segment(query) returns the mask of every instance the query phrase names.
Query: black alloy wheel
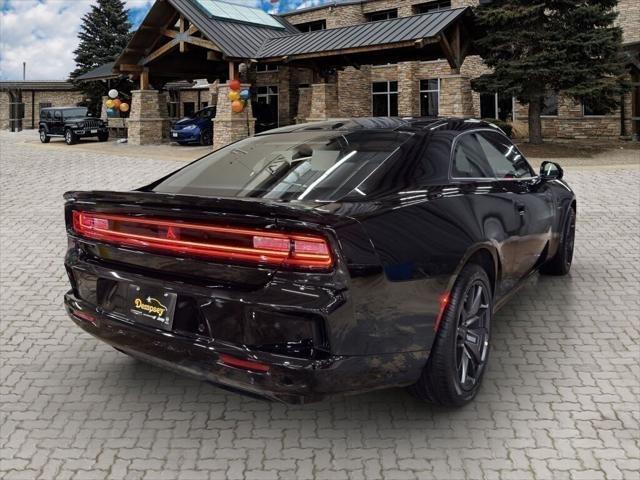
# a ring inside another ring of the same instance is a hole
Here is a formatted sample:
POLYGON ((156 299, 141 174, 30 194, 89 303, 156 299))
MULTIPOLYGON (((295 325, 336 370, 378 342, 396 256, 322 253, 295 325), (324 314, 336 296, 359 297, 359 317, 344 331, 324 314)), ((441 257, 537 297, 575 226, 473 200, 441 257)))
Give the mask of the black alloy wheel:
POLYGON ((210 129, 203 129, 201 133, 200 140, 200 144, 203 146, 211 145, 212 143, 212 133, 210 129))
POLYGON ((567 213, 567 217, 564 225, 561 243, 555 256, 546 263, 540 268, 540 272, 544 274, 551 275, 560 276, 568 274, 571 268, 573 257, 575 242, 576 212, 571 206, 567 213))
POLYGON ((457 378, 461 389, 468 391, 474 388, 477 381, 481 378, 486 362, 489 343, 489 332, 490 314, 489 303, 490 295, 485 284, 481 280, 477 280, 468 286, 462 306, 459 311, 456 334, 456 344, 455 355, 457 378))
POLYGON ((487 367, 490 348, 490 332, 493 307, 492 287, 486 271, 479 265, 471 263, 465 266, 460 273, 451 291, 439 325, 438 331, 425 366, 419 380, 408 389, 416 398, 449 407, 460 407, 471 401, 478 392, 487 367))

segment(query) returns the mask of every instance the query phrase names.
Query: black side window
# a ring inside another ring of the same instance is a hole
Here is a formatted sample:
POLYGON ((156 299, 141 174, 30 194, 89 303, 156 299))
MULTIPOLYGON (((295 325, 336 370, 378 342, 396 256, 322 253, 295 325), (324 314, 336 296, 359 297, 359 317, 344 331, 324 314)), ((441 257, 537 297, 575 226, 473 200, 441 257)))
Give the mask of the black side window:
POLYGON ((494 174, 476 137, 476 133, 466 133, 458 137, 454 150, 452 172, 452 177, 457 178, 494 178, 494 174))
POLYGON ((498 133, 485 131, 477 133, 478 140, 492 169, 495 173, 496 177, 500 179, 521 178, 529 178, 533 176, 533 172, 527 161, 512 143, 505 137, 498 133))
POLYGON ((54 119, 59 120, 63 119, 62 118, 62 114, 61 111, 55 111, 54 114, 54 119))

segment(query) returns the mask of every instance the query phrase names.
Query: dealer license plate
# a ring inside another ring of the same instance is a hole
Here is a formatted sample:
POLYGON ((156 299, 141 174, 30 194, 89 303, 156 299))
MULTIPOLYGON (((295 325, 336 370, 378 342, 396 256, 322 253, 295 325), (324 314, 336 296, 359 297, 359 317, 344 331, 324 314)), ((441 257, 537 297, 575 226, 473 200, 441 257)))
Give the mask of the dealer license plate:
POLYGON ((91 133, 96 133, 99 131, 97 129, 93 129, 92 128, 91 133))
POLYGON ((176 138, 178 137, 178 133, 174 132, 172 133, 172 137, 176 138))
POLYGON ((128 302, 129 308, 132 318, 135 322, 166 330, 172 330, 173 318, 177 300, 177 294, 157 288, 131 284, 129 287, 128 302))

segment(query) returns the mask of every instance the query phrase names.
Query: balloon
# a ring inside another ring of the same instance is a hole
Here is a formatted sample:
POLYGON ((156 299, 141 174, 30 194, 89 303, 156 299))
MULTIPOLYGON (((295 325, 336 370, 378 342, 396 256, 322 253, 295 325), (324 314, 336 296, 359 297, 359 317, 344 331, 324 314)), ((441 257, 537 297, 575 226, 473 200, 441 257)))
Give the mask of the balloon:
POLYGON ((121 103, 119 108, 121 112, 127 112, 129 109, 130 108, 128 103, 122 102, 124 103, 121 103))
POLYGON ((114 99, 116 100, 113 100, 113 104, 114 108, 119 109, 122 102, 118 99, 114 99))
POLYGON ((240 98, 244 100, 248 100, 250 97, 250 91, 247 89, 243 89, 240 93, 240 98))
POLYGON ((235 79, 229 82, 229 86, 231 90, 236 91, 237 91, 240 89, 241 85, 240 81, 235 79))
POLYGON ((106 107, 110 109, 114 106, 114 101, 112 99, 108 99, 105 103, 106 107))
POLYGON ((242 112, 244 108, 244 104, 243 102, 239 100, 236 100, 232 102, 231 107, 233 112, 238 113, 242 112))
POLYGON ((110 91, 109 89, 108 95, 111 99, 115 99, 118 95, 118 91, 115 89, 111 89, 110 91))
POLYGON ((231 90, 228 95, 229 98, 231 102, 238 100, 240 97, 240 93, 237 91, 231 90))

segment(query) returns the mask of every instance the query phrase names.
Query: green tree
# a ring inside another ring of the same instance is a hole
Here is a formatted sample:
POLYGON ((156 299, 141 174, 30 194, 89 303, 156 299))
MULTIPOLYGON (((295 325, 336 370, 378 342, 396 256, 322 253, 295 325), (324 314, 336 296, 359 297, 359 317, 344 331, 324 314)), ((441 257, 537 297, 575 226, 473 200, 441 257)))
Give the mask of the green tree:
POLYGON ((586 102, 606 112, 617 108, 624 88, 625 73, 621 46, 622 30, 615 26, 617 0, 495 0, 476 7, 478 33, 475 43, 479 53, 492 71, 472 81, 473 90, 485 93, 498 92, 516 97, 521 103, 528 104, 529 142, 543 143, 540 118, 543 100, 547 93, 560 92, 574 100, 586 102))
MULTIPOLYGON (((122 0, 97 0, 97 2, 84 17, 79 34, 80 44, 74 52, 75 56, 76 68, 70 75, 72 80, 85 73, 101 65, 113 61, 121 54, 131 37, 131 25, 128 19, 128 12, 122 0)), ((109 84, 101 81, 89 82, 74 82, 88 100, 90 109, 95 113, 99 113, 102 95, 106 95, 109 88, 115 88, 129 94, 131 89, 131 82, 126 79, 111 80, 109 84)))

